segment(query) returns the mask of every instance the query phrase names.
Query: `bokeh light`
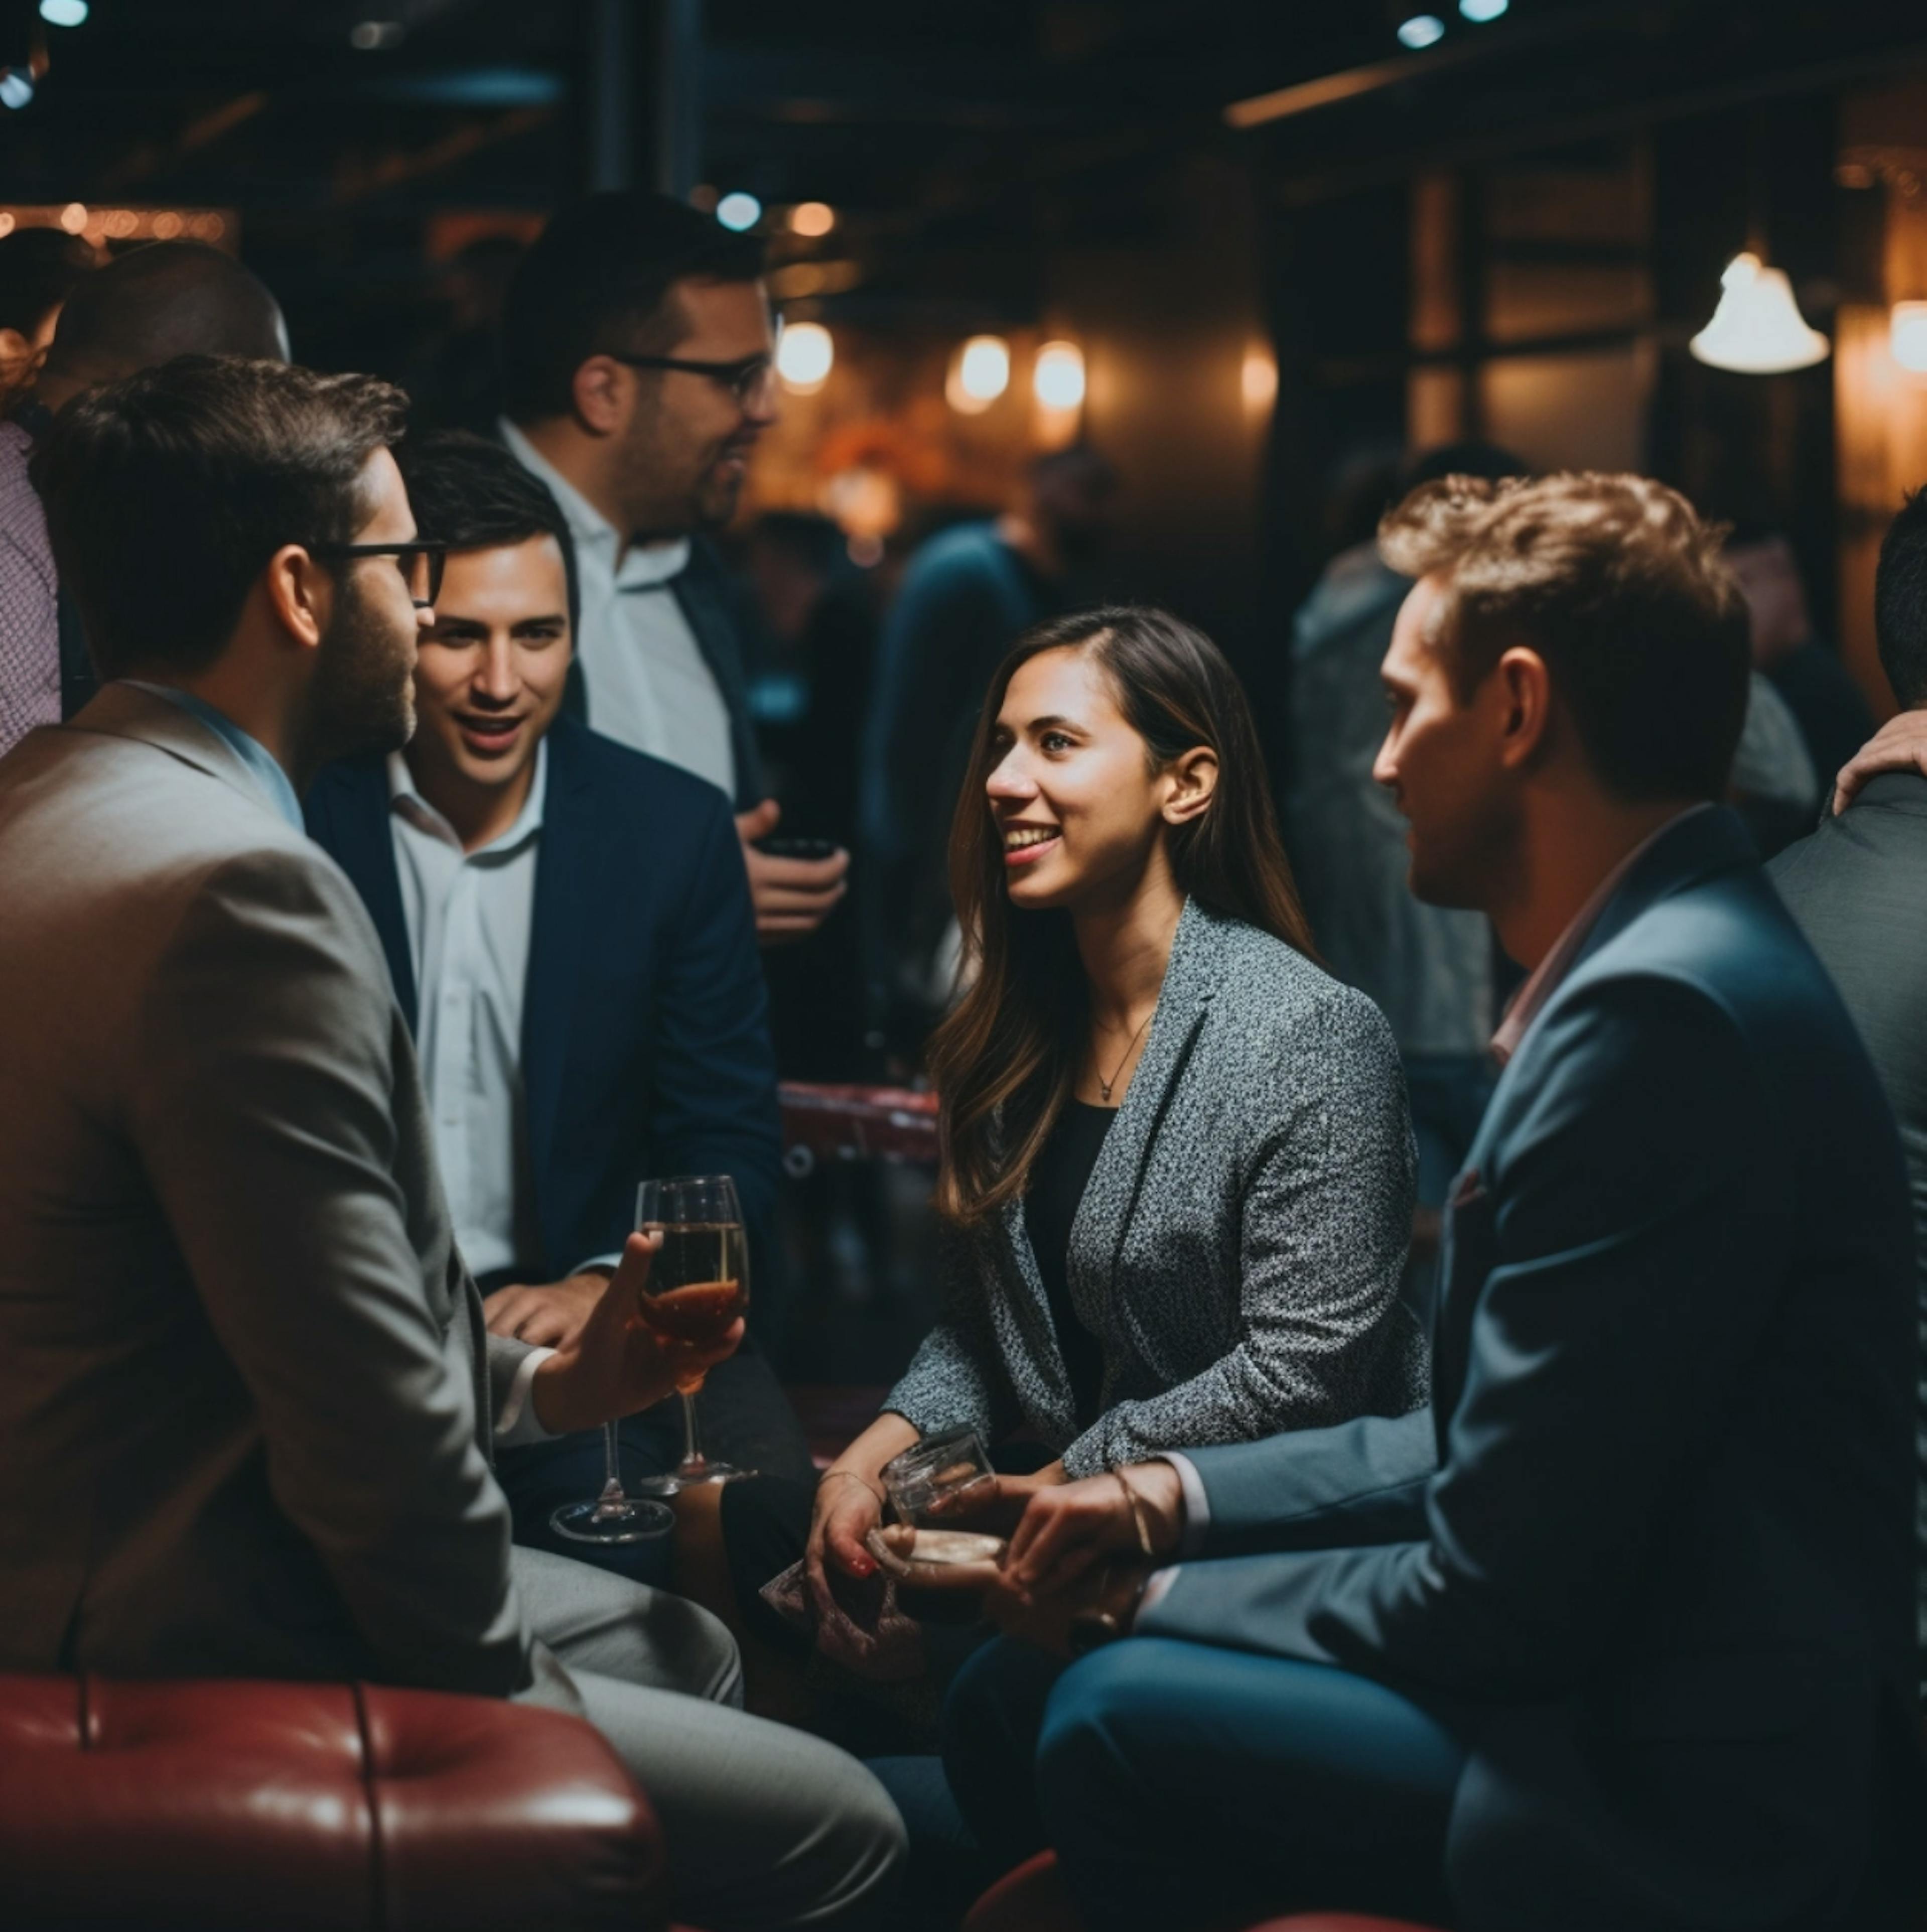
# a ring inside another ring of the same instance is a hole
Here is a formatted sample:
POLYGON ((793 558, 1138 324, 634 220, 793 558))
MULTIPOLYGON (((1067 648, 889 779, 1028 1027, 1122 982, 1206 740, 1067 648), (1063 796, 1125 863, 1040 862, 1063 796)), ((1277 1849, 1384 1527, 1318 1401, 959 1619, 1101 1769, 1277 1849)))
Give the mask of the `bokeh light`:
POLYGON ((715 218, 724 226, 737 232, 752 229, 762 218, 762 205, 755 196, 739 190, 723 196, 715 207, 715 218))
POLYGON ((1039 350, 1033 374, 1033 389, 1038 402, 1046 409, 1062 411, 1076 410, 1083 403, 1086 392, 1086 370, 1083 352, 1076 344, 1066 341, 1052 341, 1039 350))
POLYGON ((988 408, 1008 388, 1010 374, 1009 345, 1000 337, 986 334, 971 338, 962 345, 953 362, 946 390, 947 400, 962 414, 977 414, 988 408))
POLYGON ((835 228, 836 219, 835 211, 827 204, 819 200, 802 202, 791 211, 789 224, 792 231, 800 236, 814 238, 827 235, 835 228))
POLYGON ((824 386, 835 364, 834 341, 827 328, 811 321, 786 325, 778 343, 775 367, 785 388, 797 394, 814 394, 824 386))

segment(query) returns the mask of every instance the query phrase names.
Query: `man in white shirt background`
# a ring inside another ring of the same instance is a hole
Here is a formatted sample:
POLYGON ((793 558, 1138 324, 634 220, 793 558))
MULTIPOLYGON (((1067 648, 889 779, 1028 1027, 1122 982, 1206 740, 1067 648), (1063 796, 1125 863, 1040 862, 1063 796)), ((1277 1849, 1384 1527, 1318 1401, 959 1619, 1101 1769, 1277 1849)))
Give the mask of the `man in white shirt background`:
MULTIPOLYGON (((775 1072, 751 910, 727 801, 691 774, 603 739, 562 712, 572 655, 569 532, 550 494, 499 446, 460 432, 407 440, 399 453, 418 524, 451 546, 445 578, 415 673, 418 730, 404 752, 334 764, 318 777, 307 800, 309 829, 346 870, 370 912, 419 1055, 436 1155, 458 1246, 485 1294, 490 1330, 536 1345, 568 1344, 601 1297, 630 1228, 640 1180, 675 1173, 729 1174, 743 1200, 758 1275, 769 1252, 779 1158, 775 1072)), ((710 1447, 745 1466, 809 1472, 805 1438, 764 1357, 746 1350, 705 1383, 701 1416, 710 1447)), ((601 1441, 598 1432, 505 1450, 497 1462, 520 1542, 580 1556, 549 1532, 550 1511, 601 1486, 601 1441)), ((621 1424, 625 1475, 664 1474, 679 1458, 679 1410, 670 1402, 621 1424)), ((657 1582, 667 1550, 616 1550, 610 1566, 657 1582)))
POLYGON ((814 932, 844 895, 847 854, 800 859, 757 849, 776 829, 781 808, 765 795, 747 704, 742 656, 718 566, 703 539, 733 516, 757 437, 777 418, 774 336, 758 242, 666 196, 627 192, 593 194, 557 212, 517 272, 505 311, 505 441, 560 502, 574 540, 581 595, 577 694, 593 730, 705 778, 733 799, 762 944, 781 944, 814 932))

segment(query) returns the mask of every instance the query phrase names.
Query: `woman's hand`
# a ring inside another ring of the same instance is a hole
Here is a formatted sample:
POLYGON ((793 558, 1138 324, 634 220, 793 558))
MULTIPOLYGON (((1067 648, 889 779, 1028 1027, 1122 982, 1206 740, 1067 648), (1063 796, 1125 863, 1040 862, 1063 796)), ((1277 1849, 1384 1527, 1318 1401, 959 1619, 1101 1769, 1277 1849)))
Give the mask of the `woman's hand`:
POLYGON ((1065 1590, 1102 1558, 1127 1552, 1155 1560, 1174 1552, 1182 1532, 1182 1496, 1175 1469, 1167 1462, 1152 1462, 1071 1483, 1042 1486, 1032 1494, 1011 1535, 1003 1568, 1008 1587, 1023 1597, 1048 1594, 1065 1590))
POLYGON ((925 1514, 931 1526, 954 1527, 1007 1536, 1015 1529, 1033 1497, 1044 1490, 1063 1486, 1068 1480, 1060 1460, 1028 1475, 996 1475, 975 1481, 931 1504, 925 1514))
POLYGON ((863 1580, 874 1575, 879 1566, 865 1545, 866 1535, 883 1522, 883 1502, 880 1488, 854 1472, 832 1468, 819 1481, 805 1554, 806 1575, 820 1607, 829 1593, 825 1563, 832 1563, 846 1575, 863 1580))

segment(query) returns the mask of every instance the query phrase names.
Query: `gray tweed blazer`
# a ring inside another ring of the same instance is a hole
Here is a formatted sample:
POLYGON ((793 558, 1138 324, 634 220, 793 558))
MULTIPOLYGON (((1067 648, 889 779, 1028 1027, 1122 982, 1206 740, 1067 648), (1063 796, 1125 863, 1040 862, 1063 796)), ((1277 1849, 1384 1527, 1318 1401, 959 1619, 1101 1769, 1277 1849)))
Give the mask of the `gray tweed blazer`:
POLYGON ((1080 1477, 1172 1449, 1241 1441, 1419 1407, 1428 1392, 1425 1339, 1396 1298, 1412 1220, 1415 1158, 1402 1071, 1389 1028, 1377 1007, 1274 937, 1189 903, 1182 914, 1143 1054, 1093 1171, 1071 1228, 1068 1273, 1072 1302, 1101 1346, 1101 1415, 1082 1433, 1020 1202, 983 1228, 949 1238, 944 1314, 883 1406, 929 1435, 968 1426, 994 1441, 1026 1423, 1080 1477))

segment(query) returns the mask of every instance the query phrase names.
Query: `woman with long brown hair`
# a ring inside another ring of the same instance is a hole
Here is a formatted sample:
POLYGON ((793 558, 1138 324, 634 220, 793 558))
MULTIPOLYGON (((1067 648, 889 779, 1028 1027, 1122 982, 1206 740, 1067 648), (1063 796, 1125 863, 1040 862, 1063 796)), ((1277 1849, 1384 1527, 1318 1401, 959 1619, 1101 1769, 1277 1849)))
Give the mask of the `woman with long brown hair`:
POLYGON ((1227 661, 1203 635, 1161 610, 1116 608, 1059 620, 1028 633, 1001 665, 987 698, 952 836, 952 884, 964 941, 966 988, 931 1043, 943 1138, 936 1204, 953 1230, 947 1310, 879 1416, 820 1483, 808 1552, 818 1580, 825 1560, 859 1576, 875 1568, 863 1539, 880 1516, 883 1464, 921 1438, 970 1426, 993 1444, 1025 1427, 1045 1446, 1042 1480, 1089 1474, 1158 1453, 1413 1408, 1425 1395, 1424 1342, 1397 1300, 1412 1210, 1413 1155, 1401 1074, 1389 1030, 1374 1005, 1317 966, 1277 831, 1249 707, 1227 661))

